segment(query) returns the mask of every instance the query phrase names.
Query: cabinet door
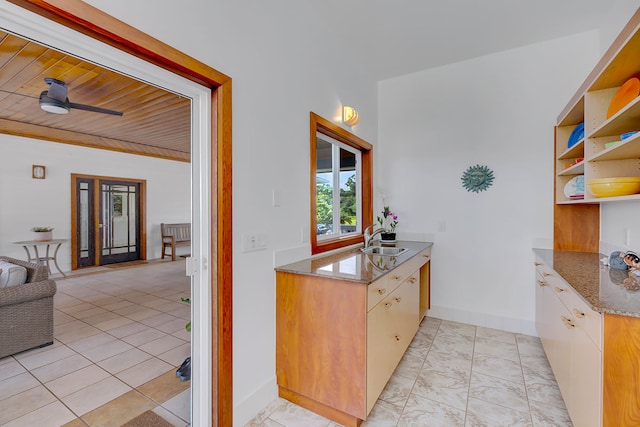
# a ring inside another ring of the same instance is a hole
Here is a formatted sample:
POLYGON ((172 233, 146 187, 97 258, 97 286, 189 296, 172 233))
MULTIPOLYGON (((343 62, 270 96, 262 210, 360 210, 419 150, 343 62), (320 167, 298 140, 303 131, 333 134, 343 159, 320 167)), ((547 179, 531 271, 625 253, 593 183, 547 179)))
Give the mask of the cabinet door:
POLYGON ((553 311, 557 298, 548 284, 537 272, 536 275, 536 328, 549 362, 554 358, 555 346, 553 340, 553 311))
POLYGON ((553 301, 551 324, 551 330, 553 350, 552 351, 553 358, 549 360, 564 400, 567 405, 570 401, 571 391, 571 348, 572 328, 571 317, 568 310, 558 297, 549 298, 549 301, 553 301))
POLYGON ((600 427, 602 421, 601 410, 601 368, 602 364, 600 351, 583 329, 577 327, 572 331, 571 350, 571 382, 571 397, 567 405, 568 410, 574 425, 582 427, 600 427))
POLYGON ((416 332, 418 327, 419 309, 419 282, 415 273, 386 298, 369 312, 367 316, 367 415, 371 409, 397 366, 416 332))

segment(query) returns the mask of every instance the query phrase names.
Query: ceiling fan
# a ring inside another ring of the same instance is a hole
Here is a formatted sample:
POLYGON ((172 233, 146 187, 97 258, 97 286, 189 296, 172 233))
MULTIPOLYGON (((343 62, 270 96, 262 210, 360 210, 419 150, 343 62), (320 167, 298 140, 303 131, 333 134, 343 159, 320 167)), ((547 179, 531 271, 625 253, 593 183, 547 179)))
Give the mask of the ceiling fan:
POLYGON ((39 101, 41 109, 47 112, 57 114, 68 114, 71 108, 75 109, 113 115, 122 116, 123 112, 88 105, 73 103, 70 102, 67 96, 67 87, 64 82, 53 78, 44 78, 45 81, 50 87, 48 91, 43 91, 40 96, 39 101))

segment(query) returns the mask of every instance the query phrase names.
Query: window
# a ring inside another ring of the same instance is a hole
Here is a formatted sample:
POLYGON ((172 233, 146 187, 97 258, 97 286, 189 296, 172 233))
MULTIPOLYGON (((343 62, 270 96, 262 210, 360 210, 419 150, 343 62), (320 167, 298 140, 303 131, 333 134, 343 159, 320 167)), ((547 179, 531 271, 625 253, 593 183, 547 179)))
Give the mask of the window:
POLYGON ((312 253, 315 254, 355 244, 363 241, 363 230, 372 222, 372 208, 371 145, 362 139, 331 122, 311 112, 310 129, 311 178, 311 235, 312 253))

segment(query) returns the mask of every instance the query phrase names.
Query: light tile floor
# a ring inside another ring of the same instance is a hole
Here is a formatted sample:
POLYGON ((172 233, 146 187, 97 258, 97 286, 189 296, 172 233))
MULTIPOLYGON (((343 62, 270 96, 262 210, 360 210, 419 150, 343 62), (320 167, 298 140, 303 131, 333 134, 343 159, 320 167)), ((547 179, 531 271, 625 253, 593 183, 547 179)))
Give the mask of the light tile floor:
MULTIPOLYGON (((523 427, 527 426, 568 427, 572 425, 539 338, 426 317, 402 360, 362 427, 433 427, 479 426, 494 427, 523 427)), ((277 399, 245 427, 337 427, 336 423, 282 399, 277 399)))
POLYGON ((179 299, 190 295, 190 280, 185 274, 185 260, 173 261, 152 261, 146 264, 116 268, 103 267, 75 272, 65 278, 53 274, 58 289, 54 299, 54 344, 0 359, 0 426, 13 427, 39 426, 44 427, 119 426, 147 410, 152 410, 176 426, 182 427, 190 425, 190 381, 182 382, 175 376, 176 369, 190 353, 190 335, 184 328, 190 317, 190 306, 179 299))

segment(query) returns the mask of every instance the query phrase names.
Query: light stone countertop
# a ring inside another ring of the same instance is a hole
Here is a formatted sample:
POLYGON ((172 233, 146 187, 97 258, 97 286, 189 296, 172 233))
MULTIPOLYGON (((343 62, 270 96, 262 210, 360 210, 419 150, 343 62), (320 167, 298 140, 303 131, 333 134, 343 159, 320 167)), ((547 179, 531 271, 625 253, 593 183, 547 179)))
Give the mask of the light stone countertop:
POLYGON ((333 278, 337 279, 369 284, 386 274, 426 249, 432 246, 432 242, 399 241, 394 244, 387 244, 383 246, 394 246, 406 248, 405 252, 398 256, 385 256, 364 254, 361 250, 362 247, 353 248, 323 256, 319 256, 280 266, 275 268, 276 271, 305 275, 333 278))
POLYGON ((549 267, 558 273, 594 311, 633 317, 640 317, 640 290, 628 289, 621 281, 629 276, 627 271, 612 269, 602 264, 599 260, 610 257, 604 254, 543 249, 534 249, 534 253, 549 267))

